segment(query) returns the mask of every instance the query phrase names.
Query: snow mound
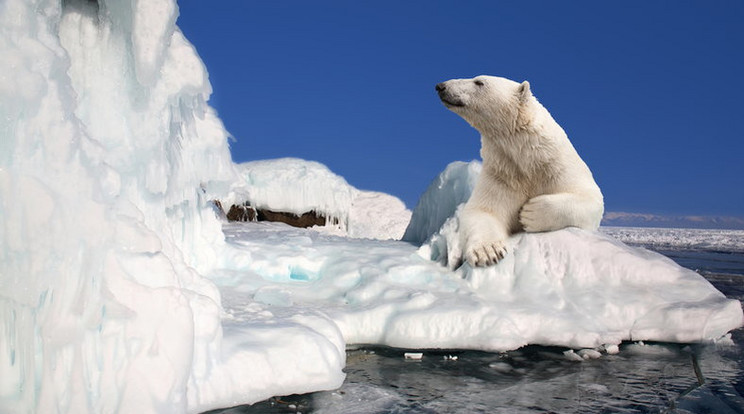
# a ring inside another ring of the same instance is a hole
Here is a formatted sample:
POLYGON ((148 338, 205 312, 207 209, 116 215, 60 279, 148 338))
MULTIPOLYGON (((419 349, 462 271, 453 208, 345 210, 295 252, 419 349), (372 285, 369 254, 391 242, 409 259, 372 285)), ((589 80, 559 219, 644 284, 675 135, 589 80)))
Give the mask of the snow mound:
POLYGON ((323 230, 335 234, 358 238, 391 239, 400 239, 412 214, 402 201, 392 195, 376 192, 359 190, 347 183, 345 179, 334 173, 321 163, 294 158, 277 159, 246 162, 237 166, 242 178, 234 187, 228 203, 237 204, 247 201, 255 208, 301 215, 311 211, 330 220, 323 230))

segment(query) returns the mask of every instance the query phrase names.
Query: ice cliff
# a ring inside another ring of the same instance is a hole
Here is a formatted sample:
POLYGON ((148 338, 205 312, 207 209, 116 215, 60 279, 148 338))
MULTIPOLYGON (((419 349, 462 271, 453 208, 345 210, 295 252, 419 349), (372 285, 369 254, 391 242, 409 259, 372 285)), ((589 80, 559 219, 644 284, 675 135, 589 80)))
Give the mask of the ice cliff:
POLYGON ((193 47, 175 25, 178 7, 173 1, 6 0, 0 6, 0 256, 0 412, 118 412, 187 411, 187 394, 216 361, 221 337, 219 292, 213 283, 199 275, 214 264, 217 251, 224 242, 219 222, 205 203, 235 180, 224 128, 213 110, 206 103, 211 91, 204 66, 193 47))

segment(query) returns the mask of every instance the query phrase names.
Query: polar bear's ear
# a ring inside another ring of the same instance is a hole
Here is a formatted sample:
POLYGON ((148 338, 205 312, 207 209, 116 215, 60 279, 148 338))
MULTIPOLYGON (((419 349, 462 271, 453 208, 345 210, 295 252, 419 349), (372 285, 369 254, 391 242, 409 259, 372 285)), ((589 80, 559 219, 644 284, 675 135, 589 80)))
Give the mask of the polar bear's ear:
POLYGON ((531 95, 530 85, 528 81, 523 81, 520 85, 517 90, 517 92, 520 102, 524 103, 528 100, 531 95))
POLYGON ((525 81, 519 85, 517 89, 517 95, 519 103, 518 107, 517 124, 517 128, 526 128, 531 121, 533 113, 531 105, 528 104, 531 96, 532 96, 529 81, 525 81))

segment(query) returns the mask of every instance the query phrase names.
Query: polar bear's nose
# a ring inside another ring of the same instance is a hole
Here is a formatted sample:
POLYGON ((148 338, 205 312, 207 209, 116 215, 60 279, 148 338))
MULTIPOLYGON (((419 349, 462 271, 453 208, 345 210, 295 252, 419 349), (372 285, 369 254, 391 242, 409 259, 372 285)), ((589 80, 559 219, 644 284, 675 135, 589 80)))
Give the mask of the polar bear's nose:
POLYGON ((445 84, 443 83, 438 83, 435 87, 435 88, 437 92, 441 92, 445 90, 446 88, 445 84))

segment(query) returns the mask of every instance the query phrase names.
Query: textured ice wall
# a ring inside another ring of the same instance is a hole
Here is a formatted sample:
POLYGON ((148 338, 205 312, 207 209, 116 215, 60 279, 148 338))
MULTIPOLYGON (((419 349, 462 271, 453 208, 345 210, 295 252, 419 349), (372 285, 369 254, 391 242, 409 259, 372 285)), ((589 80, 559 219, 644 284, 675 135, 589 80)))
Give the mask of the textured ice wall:
POLYGON ((0 3, 0 268, 0 412, 78 412, 186 411, 188 393, 217 361, 221 335, 218 289, 198 274, 211 266, 223 239, 219 224, 206 202, 235 179, 223 125, 205 102, 211 91, 202 62, 175 25, 178 9, 174 1, 104 1, 7 0, 0 3))

